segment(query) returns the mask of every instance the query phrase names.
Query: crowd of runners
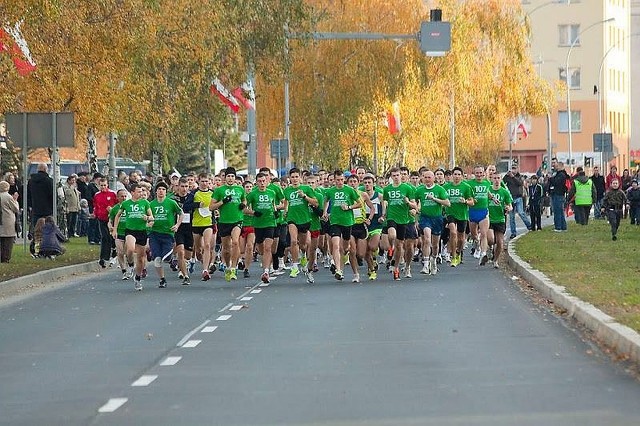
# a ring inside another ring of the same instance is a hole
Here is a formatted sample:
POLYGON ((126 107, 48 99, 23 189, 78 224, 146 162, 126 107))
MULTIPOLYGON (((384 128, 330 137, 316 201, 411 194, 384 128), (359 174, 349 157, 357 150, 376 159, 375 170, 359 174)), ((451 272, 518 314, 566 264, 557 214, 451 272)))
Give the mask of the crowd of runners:
POLYGON ((349 172, 338 171, 331 173, 322 170, 315 174, 294 168, 283 178, 275 178, 268 168, 261 169, 254 181, 240 178, 233 168, 224 169, 215 177, 205 173, 180 176, 176 173, 152 186, 145 182, 117 191, 117 203, 109 209, 108 228, 113 238, 123 280, 133 280, 136 290, 142 290, 142 281, 151 265, 156 269, 160 288, 166 287, 165 265, 177 274, 183 285, 189 285, 193 276, 207 282, 219 270, 227 281, 250 277, 250 264, 260 261, 261 281, 268 283, 273 275, 289 274, 292 279, 300 277, 310 283, 315 281, 314 274, 325 268, 339 281, 345 280, 345 269, 351 269, 351 281, 376 280, 380 271, 388 271, 395 280, 412 278, 414 264, 422 275, 436 275, 443 265, 458 266, 463 262, 464 248, 469 247, 475 262, 482 266, 489 264, 498 269, 506 228, 505 215, 511 210, 512 196, 493 166, 476 166, 471 177, 465 180, 462 168, 411 171, 405 167, 391 169, 385 177, 375 176, 362 167, 349 172))

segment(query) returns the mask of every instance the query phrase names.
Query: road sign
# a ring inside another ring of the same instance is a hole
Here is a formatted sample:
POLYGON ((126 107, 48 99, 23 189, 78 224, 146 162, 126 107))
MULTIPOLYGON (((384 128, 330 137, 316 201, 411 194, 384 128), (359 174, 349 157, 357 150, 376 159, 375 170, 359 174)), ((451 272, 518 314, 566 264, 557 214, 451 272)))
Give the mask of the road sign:
POLYGON ((289 154, 289 143, 288 139, 272 139, 270 142, 270 154, 272 158, 277 159, 288 158, 289 154))
POLYGON ((594 148, 593 148, 595 152, 600 152, 609 153, 613 152, 613 148, 612 135, 611 133, 593 133, 593 144, 594 148))
POLYGON ((450 22, 422 22, 419 35, 420 50, 428 56, 436 57, 443 56, 451 49, 451 26, 450 22))
POLYGON ((74 112, 60 112, 58 113, 11 113, 5 115, 8 135, 15 144, 19 145, 23 143, 24 121, 26 117, 27 143, 27 147, 30 148, 52 147, 53 135, 53 118, 55 115, 56 121, 56 147, 74 147, 74 112))

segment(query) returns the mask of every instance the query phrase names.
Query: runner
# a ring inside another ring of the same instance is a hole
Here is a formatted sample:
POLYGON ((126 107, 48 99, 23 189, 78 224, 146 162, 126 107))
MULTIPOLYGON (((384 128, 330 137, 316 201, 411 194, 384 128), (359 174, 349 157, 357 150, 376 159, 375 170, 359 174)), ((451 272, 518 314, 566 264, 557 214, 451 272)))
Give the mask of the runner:
MULTIPOLYGON (((255 243, 255 231, 253 226, 254 216, 244 213, 242 231, 240 235, 240 259, 238 265, 238 269, 243 269, 243 278, 249 278, 250 274, 249 269, 250 265, 253 260, 254 247, 255 243)), ((253 184, 250 180, 246 180, 243 184, 245 194, 249 194, 254 188, 253 184)))
POLYGON ((381 216, 382 195, 380 190, 376 189, 375 184, 375 177, 371 174, 366 174, 363 180, 364 189, 371 202, 373 207, 367 206, 365 208, 366 216, 365 223, 368 229, 367 240, 367 248, 365 258, 367 264, 369 280, 377 280, 377 275, 378 263, 375 259, 379 249, 380 239, 382 232, 382 224, 380 220, 381 216))
POLYGON ((487 234, 490 222, 488 214, 488 193, 492 183, 486 178, 484 167, 478 165, 474 169, 474 174, 475 178, 465 182, 472 188, 474 201, 474 205, 469 208, 469 223, 470 231, 473 242, 472 254, 479 262, 480 266, 484 266, 488 260, 487 251, 488 244, 487 239, 487 234))
POLYGON ((436 255, 439 250, 439 244, 440 236, 444 227, 444 219, 442 214, 443 208, 451 205, 447 191, 442 186, 435 184, 435 174, 429 170, 422 171, 422 180, 423 184, 417 188, 414 199, 418 202, 420 214, 419 219, 419 226, 422 233, 422 242, 423 268, 419 273, 437 275, 437 268, 436 255))
POLYGON ((352 187, 359 194, 360 202, 364 206, 353 209, 354 221, 352 228, 350 243, 349 258, 354 276, 351 282, 360 283, 360 278, 358 268, 362 263, 367 251, 367 242, 368 230, 366 222, 370 222, 373 217, 375 208, 366 192, 358 190, 359 182, 357 175, 351 175, 348 179, 348 185, 352 187), (369 212, 367 217, 366 211, 369 212))
POLYGON ((222 261, 225 266, 225 281, 237 280, 237 274, 236 270, 238 263, 240 251, 239 246, 239 240, 242 229, 242 222, 244 215, 243 211, 246 206, 246 196, 243 187, 236 184, 236 170, 232 167, 228 167, 225 172, 225 185, 219 186, 213 193, 211 201, 209 205, 209 210, 219 210, 218 231, 221 238, 222 246, 222 261))
POLYGON ((194 193, 189 190, 190 184, 188 178, 182 177, 179 180, 177 191, 174 195, 173 198, 183 211, 182 219, 174 236, 175 240, 175 252, 177 260, 177 266, 179 271, 178 278, 183 280, 182 285, 190 285, 190 275, 193 271, 196 260, 192 258, 193 244, 193 234, 191 222, 194 201, 193 203, 194 193))
POLYGON ((314 207, 309 207, 311 220, 310 225, 310 241, 307 245, 307 251, 308 265, 312 265, 306 269, 308 269, 307 276, 307 282, 311 284, 315 282, 313 275, 318 270, 317 261, 317 253, 322 226, 321 218, 322 214, 322 207, 324 204, 324 198, 323 194, 318 187, 318 177, 313 175, 309 175, 306 180, 307 185, 314 191, 314 197, 318 204, 314 207))
POLYGON ((126 218, 125 229, 125 249, 130 269, 135 265, 134 286, 136 290, 142 291, 141 276, 145 258, 145 249, 147 242, 147 229, 153 225, 153 215, 148 201, 143 198, 143 187, 139 184, 134 184, 131 186, 132 198, 122 202, 118 212, 114 218, 114 223, 112 233, 113 239, 117 238, 117 231, 120 219, 123 214, 126 218))
POLYGON ((335 263, 336 271, 334 275, 337 280, 342 281, 344 278, 343 268, 344 264, 342 256, 348 253, 351 234, 351 228, 354 223, 353 209, 361 207, 362 203, 356 190, 348 186, 345 186, 345 176, 340 170, 334 171, 334 180, 335 186, 330 188, 326 189, 323 210, 323 218, 329 221, 329 233, 331 240, 331 246, 333 258, 335 263))
POLYGON ((497 172, 491 176, 492 186, 489 190, 488 197, 489 201, 488 204, 490 227, 488 234, 488 244, 493 247, 493 253, 492 260, 494 268, 500 267, 498 261, 503 251, 504 237, 506 230, 506 214, 512 210, 512 199, 510 191, 503 186, 501 177, 497 172))
POLYGON ((192 232, 194 243, 194 253, 196 258, 202 262, 202 281, 208 281, 210 277, 209 267, 212 263, 212 249, 214 229, 212 212, 209 208, 211 202, 212 192, 209 187, 210 183, 209 175, 201 172, 198 176, 198 189, 194 192, 193 201, 192 232))
POLYGON ((403 249, 407 226, 413 219, 410 217, 409 210, 417 207, 413 199, 414 195, 413 190, 410 185, 401 182, 401 173, 399 168, 394 168, 389 171, 393 182, 383 189, 383 202, 382 219, 387 219, 387 224, 389 243, 393 248, 393 257, 394 263, 393 276, 394 280, 400 280, 400 271, 399 267, 400 261, 403 257, 403 249))
POLYGON ((149 233, 149 243, 155 268, 159 278, 159 288, 166 288, 167 283, 164 272, 163 263, 170 257, 173 252, 175 241, 174 234, 178 229, 183 220, 183 212, 176 201, 166 196, 169 186, 163 181, 161 181, 155 186, 156 198, 149 203, 154 217, 153 225, 149 233))
MULTIPOLYGON (((124 211, 120 217, 120 221, 116 233, 115 241, 117 258, 122 274, 122 280, 126 280, 133 278, 132 271, 127 271, 127 262, 125 259, 125 250, 124 248, 126 215, 124 211)), ((109 221, 108 223, 109 231, 113 236, 114 224, 114 219, 116 215, 120 210, 121 203, 127 199, 128 193, 127 189, 122 189, 117 192, 117 204, 112 207, 109 212, 109 221)), ((134 261, 131 258, 131 263, 134 261)))
POLYGON ((318 207, 318 200, 316 200, 314 190, 310 187, 306 185, 301 185, 301 177, 299 168, 292 168, 289 173, 291 184, 284 189, 284 196, 286 219, 290 239, 291 267, 289 277, 296 278, 300 271, 299 265, 301 265, 304 272, 308 273, 307 264, 308 266, 307 249, 308 233, 311 223, 310 207, 318 207))
POLYGON ((267 187, 269 179, 265 173, 259 172, 256 177, 256 181, 257 189, 252 190, 247 196, 247 207, 244 213, 254 216, 253 224, 255 232, 255 240, 258 252, 262 258, 262 266, 264 271, 261 277, 262 283, 269 283, 270 279, 270 270, 272 266, 272 248, 274 239, 275 225, 275 218, 274 214, 278 197, 276 193, 267 187))
POLYGON ((444 189, 447 191, 451 205, 445 209, 447 217, 447 222, 450 233, 449 242, 449 252, 452 257, 450 266, 455 267, 462 263, 462 254, 464 243, 464 237, 469 215, 469 206, 474 205, 472 189, 463 180, 463 170, 459 167, 455 167, 452 171, 452 181, 444 185, 444 189))

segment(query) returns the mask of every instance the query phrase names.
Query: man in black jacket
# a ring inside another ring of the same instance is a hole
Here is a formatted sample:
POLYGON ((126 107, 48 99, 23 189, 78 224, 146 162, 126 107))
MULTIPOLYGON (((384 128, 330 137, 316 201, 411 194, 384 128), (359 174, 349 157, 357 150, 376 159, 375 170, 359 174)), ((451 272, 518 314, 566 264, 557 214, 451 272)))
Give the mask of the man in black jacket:
POLYGON ((524 203, 523 196, 525 191, 524 188, 524 180, 518 171, 518 167, 514 165, 508 173, 504 176, 503 180, 512 197, 513 201, 512 203, 513 209, 509 212, 510 238, 514 238, 516 235, 516 228, 515 215, 518 214, 525 225, 527 229, 531 229, 531 223, 527 217, 524 210, 524 203))
POLYGON ((33 174, 27 184, 27 204, 31 212, 31 224, 34 228, 37 220, 44 217, 53 215, 53 198, 54 194, 53 185, 53 180, 48 174, 46 164, 40 163, 37 167, 37 173, 33 174))
POLYGON ((554 220, 554 231, 559 232, 567 230, 566 218, 564 209, 565 205, 567 190, 567 180, 570 178, 564 169, 564 164, 556 161, 554 164, 554 173, 549 179, 549 183, 548 192, 551 198, 554 220))
POLYGON ((596 190, 596 201, 594 205, 594 219, 602 219, 601 209, 602 201, 604 197, 605 193, 605 180, 604 176, 600 174, 600 171, 598 165, 593 168, 593 175, 589 178, 591 179, 596 190))

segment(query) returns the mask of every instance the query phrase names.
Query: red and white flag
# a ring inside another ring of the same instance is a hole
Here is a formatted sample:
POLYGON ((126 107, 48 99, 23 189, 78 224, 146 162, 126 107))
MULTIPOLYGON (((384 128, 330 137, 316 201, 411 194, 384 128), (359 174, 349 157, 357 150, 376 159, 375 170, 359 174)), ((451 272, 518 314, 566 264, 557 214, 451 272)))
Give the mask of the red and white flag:
POLYGON ((519 120, 514 122, 515 126, 513 129, 512 140, 520 140, 525 139, 528 137, 528 133, 525 121, 522 117, 519 120), (519 134, 523 135, 520 138, 519 134))
POLYGON ((246 82, 232 90, 232 94, 246 109, 255 110, 255 93, 252 86, 250 82, 246 82))
POLYGON ((6 25, 0 28, 0 52, 4 52, 9 54, 18 72, 21 76, 25 76, 36 70, 36 64, 31 55, 28 45, 21 32, 20 27, 23 21, 18 21, 13 27, 6 25))
POLYGON ((393 103, 391 110, 386 112, 386 116, 385 125, 389 130, 390 134, 394 135, 402 131, 400 116, 400 105, 398 101, 393 103))
POLYGON ((218 78, 214 78, 210 87, 210 92, 218 96, 222 103, 229 107, 234 113, 238 113, 240 109, 240 105, 237 100, 223 85, 218 78))

